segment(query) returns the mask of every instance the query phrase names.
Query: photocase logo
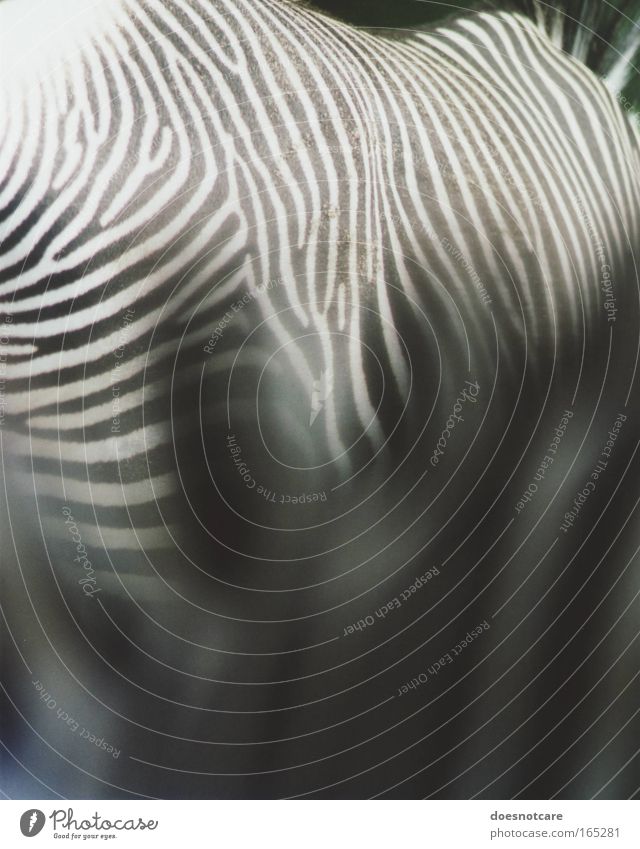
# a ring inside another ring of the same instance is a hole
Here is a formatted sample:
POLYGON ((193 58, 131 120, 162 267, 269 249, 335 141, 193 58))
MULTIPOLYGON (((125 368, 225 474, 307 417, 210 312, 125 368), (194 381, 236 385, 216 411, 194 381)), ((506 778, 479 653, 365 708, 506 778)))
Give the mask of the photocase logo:
POLYGON ((20 820, 20 827, 22 834, 26 837, 33 837, 40 833, 45 823, 45 815, 41 810, 35 809, 31 809, 24 812, 20 820))
POLYGON ((331 371, 325 370, 318 380, 314 380, 312 389, 311 408, 309 426, 310 428, 318 416, 323 409, 326 402, 333 391, 333 377, 331 371))

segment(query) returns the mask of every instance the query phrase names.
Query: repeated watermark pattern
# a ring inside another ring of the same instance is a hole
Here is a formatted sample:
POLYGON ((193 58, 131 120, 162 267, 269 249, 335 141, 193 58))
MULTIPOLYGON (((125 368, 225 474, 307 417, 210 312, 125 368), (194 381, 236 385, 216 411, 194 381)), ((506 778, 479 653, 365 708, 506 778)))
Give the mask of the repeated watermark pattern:
POLYGON ((293 494, 289 493, 277 492, 264 484, 258 482, 250 468, 244 460, 242 454, 242 448, 239 444, 235 434, 231 433, 227 436, 227 449, 234 466, 246 488, 253 491, 270 504, 317 504, 323 501, 327 501, 327 490, 321 490, 317 492, 300 492, 293 494))
POLYGON ((454 403, 453 410, 448 418, 444 429, 441 434, 430 458, 430 464, 435 468, 444 456, 453 432, 459 422, 464 422, 464 418, 460 415, 463 410, 463 405, 467 403, 476 404, 480 389, 478 381, 471 382, 467 380, 459 395, 454 403))
POLYGON ((464 638, 438 660, 417 676, 401 685, 398 689, 398 695, 402 696, 428 682, 429 679, 437 676, 441 669, 455 662, 460 655, 476 640, 491 627, 489 622, 486 619, 472 630, 468 631, 464 638))
MULTIPOLYGON (((464 269, 476 289, 481 301, 486 308, 492 306, 492 299, 485 285, 473 265, 465 254, 446 236, 439 235, 430 224, 426 223, 414 225, 413 231, 416 236, 424 236, 437 243, 451 256, 454 261, 464 269)), ((403 222, 401 217, 397 215, 388 218, 389 223, 397 225, 403 222)))
POLYGON ((564 412, 558 424, 554 430, 554 435, 549 445, 543 458, 539 463, 532 480, 522 494, 515 508, 517 514, 520 514, 525 507, 532 501, 539 489, 538 484, 544 480, 548 471, 554 462, 559 447, 566 433, 568 425, 573 416, 573 412, 567 408, 564 412))
POLYGON ((600 283, 603 296, 603 304, 607 317, 608 324, 616 322, 616 315, 618 311, 613 291, 612 269, 606 257, 604 242, 596 232, 590 216, 585 209, 582 201, 578 198, 577 203, 582 219, 586 226, 600 265, 600 283))
POLYGON ((596 463, 583 487, 573 500, 572 506, 565 514, 560 529, 566 534, 576 522, 584 505, 595 491, 601 476, 605 473, 619 434, 627 418, 626 414, 619 413, 612 427, 608 432, 606 441, 596 463))
POLYGON ((78 563, 84 571, 84 574, 78 581, 87 597, 92 597, 102 591, 97 583, 95 571, 89 558, 77 524, 69 507, 64 505, 62 512, 65 519, 65 524, 73 542, 76 546, 77 555, 74 559, 74 562, 78 563))
POLYGON ((78 733, 79 737, 85 740, 110 755, 115 759, 119 758, 121 754, 121 750, 117 748, 107 741, 102 737, 98 737, 82 725, 71 715, 59 706, 57 701, 39 680, 35 679, 32 683, 41 700, 48 710, 54 711, 59 721, 63 723, 74 734, 78 733))
POLYGON ((268 503, 280 504, 301 505, 328 501, 326 490, 312 492, 289 494, 278 492, 257 481, 251 469, 244 460, 242 448, 238 442, 235 434, 229 434, 226 439, 227 450, 237 472, 247 489, 253 491, 268 503))
POLYGON ((204 353, 211 354, 213 353, 218 343, 222 338, 225 331, 236 316, 241 312, 250 304, 265 293, 281 285, 282 281, 282 277, 277 277, 257 286, 254 290, 246 292, 243 296, 232 303, 230 307, 217 321, 206 343, 203 347, 204 353))
POLYGON ((400 609, 403 604, 408 601, 421 589, 425 586, 436 576, 440 575, 440 570, 436 567, 432 567, 419 577, 410 585, 396 596, 376 610, 374 614, 370 614, 354 623, 345 627, 343 633, 345 637, 364 630, 369 627, 373 626, 377 620, 385 619, 392 611, 400 609))

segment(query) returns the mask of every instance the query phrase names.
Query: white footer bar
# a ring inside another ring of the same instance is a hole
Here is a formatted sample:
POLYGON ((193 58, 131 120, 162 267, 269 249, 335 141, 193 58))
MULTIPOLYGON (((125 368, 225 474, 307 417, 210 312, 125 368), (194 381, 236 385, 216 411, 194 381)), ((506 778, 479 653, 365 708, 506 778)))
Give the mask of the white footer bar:
POLYGON ((0 802, 0 845, 7 848, 79 845, 111 845, 119 849, 142 847, 189 849, 218 846, 227 849, 355 849, 395 849, 399 847, 433 849, 492 847, 600 847, 604 849, 640 849, 640 801, 533 801, 511 802, 489 801, 113 801, 10 801, 0 802))

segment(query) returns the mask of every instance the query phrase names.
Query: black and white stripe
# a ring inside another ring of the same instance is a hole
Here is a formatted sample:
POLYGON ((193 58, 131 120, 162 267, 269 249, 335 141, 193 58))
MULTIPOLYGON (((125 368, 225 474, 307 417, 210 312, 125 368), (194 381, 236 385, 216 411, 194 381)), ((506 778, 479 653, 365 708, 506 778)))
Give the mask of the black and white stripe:
MULTIPOLYGON (((6 378, 2 440, 8 489, 5 521, 19 550, 33 533, 61 587, 68 579, 69 534, 60 510, 69 509, 106 591, 96 607, 105 634, 117 620, 133 646, 145 644, 146 603, 168 633, 196 644, 193 658, 172 646, 159 662, 188 666, 183 703, 214 712, 198 681, 289 680, 271 657, 330 643, 342 629, 344 598, 360 599, 364 567, 386 582, 421 553, 432 532, 442 559, 467 543, 497 556, 514 551, 508 510, 485 518, 505 494, 522 490, 538 457, 560 405, 585 412, 614 372, 616 400, 628 400, 639 346, 604 307, 603 273, 614 275, 616 304, 630 317, 639 304, 633 251, 640 234, 639 136, 605 82, 559 48, 543 26, 518 13, 478 13, 423 31, 397 33, 357 30, 290 0, 122 0, 63 3, 65 17, 26 53, 21 48, 37 26, 38 2, 0 2, 0 305, 6 378), (431 484, 429 458, 466 380, 482 385, 482 404, 469 413, 465 444, 450 447, 451 478, 431 484), (232 433, 253 480, 283 492, 330 492, 333 500, 300 514, 276 514, 266 498, 251 505, 226 440, 232 433), (205 611, 213 606, 223 619, 211 649, 205 611), (176 597, 194 607, 192 623, 171 613, 176 597), (145 609, 117 618, 126 593, 145 609), (252 625, 245 643, 232 628, 245 615, 252 625), (291 609, 287 593, 303 587, 300 608, 291 609), (324 610, 323 627, 297 625, 324 610), (234 654, 251 656, 239 673, 234 654), (259 625, 279 623, 264 639, 259 625)), ((281 759, 224 757, 214 770, 201 753, 186 756, 194 792, 211 793, 204 776, 285 769, 296 753, 287 743, 281 759)), ((302 679, 324 674, 300 661, 283 708, 323 699, 322 686, 302 679)), ((143 795, 159 795, 154 769, 174 770, 146 742, 131 758, 144 766, 143 795)), ((197 717, 192 735, 163 706, 160 734, 198 740, 205 733, 197 717)), ((245 713, 266 713, 283 700, 264 689, 245 713)), ((348 658, 335 657, 335 692, 348 690, 348 658)), ((320 787, 311 778, 298 788, 283 779, 273 794, 294 795, 320 787)), ((327 787, 346 780, 350 767, 321 773, 327 787)), ((249 724, 237 733, 239 747, 263 731, 249 724)), ((589 440, 590 424, 570 438, 576 452, 589 440)), ((116 769, 111 786, 135 793, 116 769)), ((225 703, 232 714, 246 703, 235 694, 225 703)), ((308 720, 295 717, 290 728, 304 735, 308 720)), ((264 732, 282 738, 281 716, 264 732)), ((504 580, 507 595, 519 587, 518 576, 504 580)), ((516 539, 523 546, 538 525, 516 539)))

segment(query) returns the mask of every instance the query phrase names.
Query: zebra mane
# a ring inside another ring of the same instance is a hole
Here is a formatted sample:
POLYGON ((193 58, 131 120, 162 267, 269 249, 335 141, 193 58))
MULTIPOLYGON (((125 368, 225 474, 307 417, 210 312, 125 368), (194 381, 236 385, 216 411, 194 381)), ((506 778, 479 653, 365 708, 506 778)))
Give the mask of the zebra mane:
POLYGON ((297 0, 307 5, 355 24, 366 27, 405 28, 420 26, 436 26, 460 15, 485 11, 510 11, 522 13, 534 20, 545 29, 552 41, 604 79, 611 90, 618 94, 624 93, 640 112, 640 0, 396 0, 392 3, 387 0, 297 0))

